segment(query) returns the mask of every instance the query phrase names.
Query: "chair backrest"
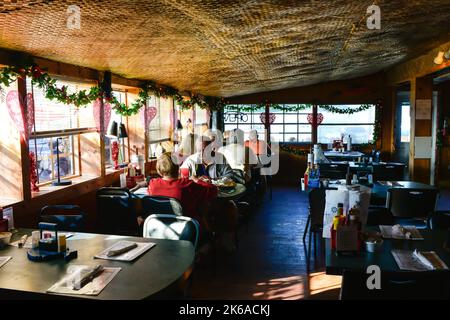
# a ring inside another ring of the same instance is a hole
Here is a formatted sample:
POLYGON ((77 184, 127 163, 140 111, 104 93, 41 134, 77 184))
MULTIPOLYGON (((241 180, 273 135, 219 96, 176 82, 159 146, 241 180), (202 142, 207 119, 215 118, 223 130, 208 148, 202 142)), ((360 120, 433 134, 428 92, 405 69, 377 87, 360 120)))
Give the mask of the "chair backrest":
POLYGON ((98 223, 98 228, 100 232, 111 234, 130 235, 135 235, 138 229, 134 205, 131 199, 131 194, 128 189, 107 187, 109 188, 102 188, 97 191, 98 223))
POLYGON ((450 272, 445 271, 404 272, 406 271, 392 272, 380 272, 380 289, 368 289, 367 281, 371 274, 367 274, 366 271, 356 271, 344 270, 343 274, 341 290, 341 300, 394 300, 417 299, 421 300, 428 299, 449 299, 450 272))
POLYGON ((373 177, 374 181, 400 181, 404 180, 404 171, 405 165, 400 163, 385 163, 387 164, 382 164, 374 165, 373 170, 373 177))
POLYGON ((335 179, 345 179, 348 168, 348 163, 320 163, 319 165, 320 173, 320 177, 322 178, 335 179))
POLYGON ((146 216, 153 214, 171 214, 180 216, 183 215, 183 211, 181 203, 177 199, 168 197, 156 196, 146 196, 142 198, 142 203, 143 211, 146 216))
POLYGON ((435 211, 437 201, 438 189, 420 189, 398 188, 388 188, 387 207, 394 217, 405 218, 421 218, 429 216, 431 212, 435 211))
POLYGON ((435 211, 429 216, 428 223, 428 227, 431 229, 450 229, 450 211, 435 211))
POLYGON ((40 222, 54 223, 57 224, 57 230, 67 231, 78 232, 84 231, 86 215, 79 206, 75 205, 50 205, 42 208, 40 214, 40 222))
POLYGON ((199 224, 196 220, 189 217, 164 214, 154 214, 147 217, 144 223, 143 232, 143 238, 151 238, 175 240, 186 240, 191 242, 197 250, 199 234, 199 224))
POLYGON ((311 189, 308 195, 309 201, 309 209, 311 220, 311 227, 323 226, 323 220, 326 203, 326 190, 337 190, 337 188, 315 188, 311 189))

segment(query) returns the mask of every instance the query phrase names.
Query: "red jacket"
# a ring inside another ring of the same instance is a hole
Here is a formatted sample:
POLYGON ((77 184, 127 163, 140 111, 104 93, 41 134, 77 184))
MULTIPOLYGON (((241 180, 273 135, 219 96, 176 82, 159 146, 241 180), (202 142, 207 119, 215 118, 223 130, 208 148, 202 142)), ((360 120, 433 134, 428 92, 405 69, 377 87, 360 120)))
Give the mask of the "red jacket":
POLYGON ((200 203, 210 200, 216 197, 218 192, 217 187, 211 184, 201 181, 195 182, 186 178, 175 179, 171 180, 165 180, 161 178, 151 179, 148 188, 149 195, 154 196, 162 196, 175 198, 181 203, 184 215, 194 218, 201 222, 199 218, 198 210, 200 203))

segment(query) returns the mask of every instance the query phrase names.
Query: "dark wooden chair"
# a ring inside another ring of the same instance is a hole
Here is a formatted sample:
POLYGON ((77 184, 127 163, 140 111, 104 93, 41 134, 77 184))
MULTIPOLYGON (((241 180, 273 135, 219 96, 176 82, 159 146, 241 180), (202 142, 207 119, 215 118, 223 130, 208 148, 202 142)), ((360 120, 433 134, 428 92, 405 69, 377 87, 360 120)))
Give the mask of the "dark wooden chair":
POLYGON ((85 231, 85 223, 86 215, 78 205, 50 205, 42 208, 40 214, 40 222, 53 223, 57 224, 58 230, 66 231, 79 232, 85 231))
POLYGON ((426 219, 431 213, 435 211, 438 197, 438 189, 419 189, 397 188, 388 188, 387 204, 387 208, 397 222, 401 224, 412 224, 418 227, 426 227, 426 219))
POLYGON ((400 181, 404 180, 404 174, 405 164, 399 163, 388 163, 384 164, 377 164, 373 166, 373 177, 374 181, 400 181))
POLYGON ((170 214, 179 216, 183 216, 183 209, 181 203, 177 199, 168 197, 156 196, 146 196, 141 199, 142 203, 143 211, 145 216, 144 218, 152 214, 170 214))
POLYGON ((307 219, 303 235, 303 241, 306 249, 306 237, 309 233, 308 245, 306 250, 307 260, 308 267, 311 253, 311 243, 314 242, 314 253, 316 253, 317 235, 318 233, 321 238, 320 232, 321 233, 323 229, 323 220, 325 207, 326 203, 325 198, 326 194, 326 190, 336 190, 336 188, 315 188, 310 190, 308 194, 309 204, 309 210, 307 219))
POLYGON ((319 166, 320 172, 320 176, 321 178, 334 179, 345 179, 349 167, 348 163, 320 163, 319 166))
POLYGON ((100 233, 135 236, 139 234, 139 230, 137 222, 137 215, 130 191, 124 188, 106 187, 98 190, 96 195, 98 212, 98 229, 100 233))

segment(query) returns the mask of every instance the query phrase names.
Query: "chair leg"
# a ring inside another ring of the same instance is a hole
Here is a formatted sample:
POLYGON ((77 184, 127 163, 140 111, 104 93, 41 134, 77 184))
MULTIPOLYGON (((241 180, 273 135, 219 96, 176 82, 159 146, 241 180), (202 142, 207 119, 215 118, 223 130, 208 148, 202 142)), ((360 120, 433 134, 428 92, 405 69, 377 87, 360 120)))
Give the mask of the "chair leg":
POLYGON ((309 225, 311 217, 310 214, 309 214, 307 218, 306 226, 305 227, 303 237, 303 241, 304 243, 308 232, 309 225))
POLYGON ((310 227, 309 231, 308 248, 308 254, 307 261, 308 271, 310 266, 311 252, 311 245, 312 235, 312 231, 310 227))

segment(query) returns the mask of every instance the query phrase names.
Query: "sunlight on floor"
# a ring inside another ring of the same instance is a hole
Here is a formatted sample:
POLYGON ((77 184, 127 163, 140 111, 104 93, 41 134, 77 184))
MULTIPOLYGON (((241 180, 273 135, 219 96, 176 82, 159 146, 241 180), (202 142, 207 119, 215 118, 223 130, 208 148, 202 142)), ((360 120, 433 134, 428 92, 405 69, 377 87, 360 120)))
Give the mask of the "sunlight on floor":
MULTIPOLYGON (((342 277, 338 276, 326 275, 325 272, 316 272, 309 275, 309 296, 313 296, 331 290, 335 290, 340 288, 341 284, 342 277)), ((338 297, 329 297, 334 299, 338 297)))
POLYGON ((326 275, 325 272, 316 272, 306 276, 295 276, 273 279, 263 282, 256 283, 257 287, 255 294, 254 292, 252 297, 256 299, 279 300, 292 300, 310 298, 315 298, 314 296, 320 293, 324 293, 330 290, 334 290, 328 297, 325 293, 324 298, 333 299, 337 299, 336 291, 340 288, 341 282, 341 277, 326 275))
POLYGON ((256 299, 279 300, 293 300, 300 299, 304 298, 304 286, 305 278, 301 276, 292 276, 292 277, 273 279, 269 280, 266 282, 261 282, 257 283, 257 288, 258 292, 254 293, 253 296, 256 299))

